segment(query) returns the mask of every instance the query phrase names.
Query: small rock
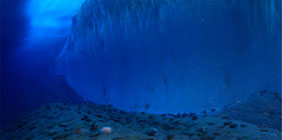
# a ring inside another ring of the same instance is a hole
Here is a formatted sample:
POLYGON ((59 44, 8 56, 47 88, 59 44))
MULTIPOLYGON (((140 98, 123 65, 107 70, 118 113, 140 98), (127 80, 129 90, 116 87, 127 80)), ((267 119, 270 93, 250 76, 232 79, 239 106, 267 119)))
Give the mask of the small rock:
POLYGON ((177 124, 180 122, 177 120, 172 123, 177 124))
POLYGON ((161 127, 165 130, 169 130, 174 128, 173 127, 167 124, 163 124, 163 127, 161 127))
POLYGON ((46 133, 50 136, 52 136, 56 134, 56 130, 55 132, 53 129, 50 130, 46 133))
POLYGON ((75 131, 76 134, 81 134, 82 132, 82 128, 77 128, 75 131))
POLYGON ((207 124, 211 126, 215 124, 211 122, 209 122, 209 123, 207 124))
POLYGON ((230 121, 226 121, 228 122, 224 122, 224 126, 231 125, 233 123, 230 121))
POLYGON ((230 128, 236 128, 237 126, 237 124, 232 124, 231 123, 230 128))
POLYGON ((221 133, 217 132, 212 133, 216 136, 220 136, 220 134, 221 133))
POLYGON ((245 128, 243 127, 247 127, 247 125, 241 124, 240 123, 240 127, 245 128))
POLYGON ((87 111, 87 115, 88 113, 90 116, 91 112, 92 111, 87 111))
POLYGON ((97 130, 98 128, 98 127, 94 121, 93 124, 91 126, 90 130, 93 131, 97 130))
POLYGON ((266 112, 263 112, 264 115, 269 116, 270 116, 270 114, 266 112))
POLYGON ((29 128, 30 131, 36 128, 37 127, 33 126, 29 128))
POLYGON ((188 136, 191 137, 195 135, 194 133, 189 133, 188 136))
POLYGON ((217 110, 215 109, 210 109, 211 112, 215 112, 217 110))
POLYGON ((224 120, 228 120, 231 119, 227 116, 223 115, 222 118, 224 120))
POLYGON ((261 129, 260 132, 268 132, 268 130, 266 129, 261 129))
POLYGON ((222 129, 226 126, 218 126, 218 128, 222 129))
POLYGON ((262 123, 261 127, 265 128, 269 126, 267 124, 263 124, 262 123))
POLYGON ((203 128, 201 128, 197 130, 198 132, 206 134, 208 132, 205 132, 203 128))
POLYGON ((124 140, 126 138, 124 137, 116 137, 112 138, 112 140, 124 140))
POLYGON ((48 104, 46 107, 47 110, 50 110, 51 108, 48 104))
POLYGON ((190 113, 189 115, 192 119, 193 120, 197 120, 198 117, 197 116, 195 113, 190 113))
POLYGON ((175 137, 175 135, 173 134, 169 134, 166 138, 166 140, 173 140, 175 137))
POLYGON ((206 114, 206 110, 202 111, 199 113, 206 114))
POLYGON ((59 124, 59 127, 67 127, 67 125, 63 124, 59 124))
POLYGON ((145 133, 149 136, 155 136, 156 132, 157 134, 157 129, 155 127, 154 129, 146 131, 145 133))

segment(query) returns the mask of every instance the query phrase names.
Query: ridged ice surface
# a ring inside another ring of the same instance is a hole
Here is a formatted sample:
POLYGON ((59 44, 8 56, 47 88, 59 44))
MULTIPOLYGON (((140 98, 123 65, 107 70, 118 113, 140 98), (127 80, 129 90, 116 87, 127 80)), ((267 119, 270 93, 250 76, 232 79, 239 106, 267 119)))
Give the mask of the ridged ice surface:
POLYGON ((280 48, 281 0, 232 0, 228 1, 222 0, 87 0, 72 20, 72 32, 64 48, 58 58, 57 68, 59 73, 65 75, 69 84, 85 99, 97 103, 110 104, 122 109, 153 112, 157 113, 166 112, 179 112, 196 111, 212 107, 218 107, 236 100, 243 99, 253 92, 264 89, 279 91, 281 86, 280 79, 280 48))

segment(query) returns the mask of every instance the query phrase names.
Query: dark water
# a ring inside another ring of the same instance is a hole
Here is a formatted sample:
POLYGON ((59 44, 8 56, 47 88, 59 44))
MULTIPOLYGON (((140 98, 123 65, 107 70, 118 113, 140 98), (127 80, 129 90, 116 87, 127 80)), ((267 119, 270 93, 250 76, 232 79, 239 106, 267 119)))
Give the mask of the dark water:
POLYGON ((1 1, 1 75, 1 124, 7 124, 7 122, 16 119, 21 114, 37 106, 52 102, 63 101, 78 102, 82 100, 64 81, 63 77, 54 76, 51 69, 52 63, 55 56, 63 45, 66 39, 65 37, 40 40, 34 40, 36 41, 40 41, 40 43, 29 45, 34 48, 31 50, 20 51, 29 41, 25 40, 32 28, 30 18, 26 13, 29 1, 20 1, 15 0, 11 1, 1 1), (45 49, 49 47, 52 49, 45 49), (59 92, 62 96, 58 95, 59 92))
MULTIPOLYGON (((48 113, 38 115, 30 112, 37 107, 52 103, 70 103, 70 105, 50 105, 55 112, 63 113, 64 108, 73 109, 74 116, 80 112, 75 109, 77 104, 84 102, 92 102, 85 106, 85 113, 92 109, 98 114, 102 107, 108 116, 111 112, 105 106, 98 106, 96 110, 91 107, 96 104, 109 105, 124 111, 133 111, 160 114, 169 114, 176 118, 173 114, 186 114, 193 112, 200 117, 205 109, 208 115, 220 118, 225 115, 234 120, 249 123, 255 127, 249 126, 255 130, 257 126, 262 127, 266 124, 268 129, 281 130, 281 108, 281 0, 232 0, 228 1, 186 0, 158 0, 154 1, 138 0, 104 0, 71 1, 59 0, 55 1, 13 0, 2 0, 1 5, 1 122, 1 127, 8 126, 21 115, 19 122, 27 121, 25 114, 29 112, 33 119, 40 122, 48 113)), ((16 127, 25 131, 14 135, 30 136, 32 132, 25 132, 27 127, 16 127)), ((114 120, 126 114, 115 113, 108 120, 114 120)), ((63 122, 67 117, 53 121, 63 122)), ((177 125, 176 131, 181 129, 182 125, 177 125)), ((199 118, 199 123, 207 120, 199 118)), ((165 124, 155 124, 156 128, 165 124)), ((261 135, 254 132, 249 132, 254 135, 261 135)), ((185 122, 185 117, 178 122, 185 122)), ((246 130, 238 130, 244 134, 246 130)), ((175 131, 176 139, 180 139, 175 131)), ((145 122, 149 125, 155 122, 145 122)), ((160 134, 159 139, 164 139, 160 134)), ((101 135, 101 139, 107 139, 101 135)), ((39 127, 36 131, 41 132, 39 127)), ((167 127, 163 128, 165 133, 167 127)), ((162 122, 158 117, 157 121, 162 122)), ((208 117, 207 121, 212 120, 208 117)))

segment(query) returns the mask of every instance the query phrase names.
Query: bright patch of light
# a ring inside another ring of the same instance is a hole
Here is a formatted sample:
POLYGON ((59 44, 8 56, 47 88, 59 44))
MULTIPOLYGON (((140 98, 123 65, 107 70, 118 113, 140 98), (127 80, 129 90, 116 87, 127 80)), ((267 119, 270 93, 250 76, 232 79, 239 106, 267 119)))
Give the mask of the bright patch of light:
POLYGON ((27 6, 27 10, 26 10, 30 25, 28 34, 26 39, 28 42, 35 43, 40 42, 43 40, 54 38, 59 38, 64 37, 68 34, 69 28, 71 24, 71 18, 77 13, 81 6, 84 1, 85 0, 31 0, 28 4, 27 6))

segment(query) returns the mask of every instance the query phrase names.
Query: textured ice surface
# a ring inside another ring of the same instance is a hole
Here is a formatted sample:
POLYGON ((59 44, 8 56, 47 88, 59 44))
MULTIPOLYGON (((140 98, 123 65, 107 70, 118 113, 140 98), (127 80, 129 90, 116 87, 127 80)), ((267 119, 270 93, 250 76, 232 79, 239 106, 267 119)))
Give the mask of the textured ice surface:
POLYGON ((159 113, 164 112, 177 112, 196 111, 207 108, 214 107, 247 97, 249 93, 264 89, 279 91, 281 86, 280 79, 280 48, 281 0, 267 0, 237 0, 227 1, 221 0, 217 1, 201 0, 103 0, 87 0, 72 21, 72 33, 57 60, 58 73, 65 75, 69 84, 84 98, 96 103, 111 104, 122 109, 155 112, 159 113))

